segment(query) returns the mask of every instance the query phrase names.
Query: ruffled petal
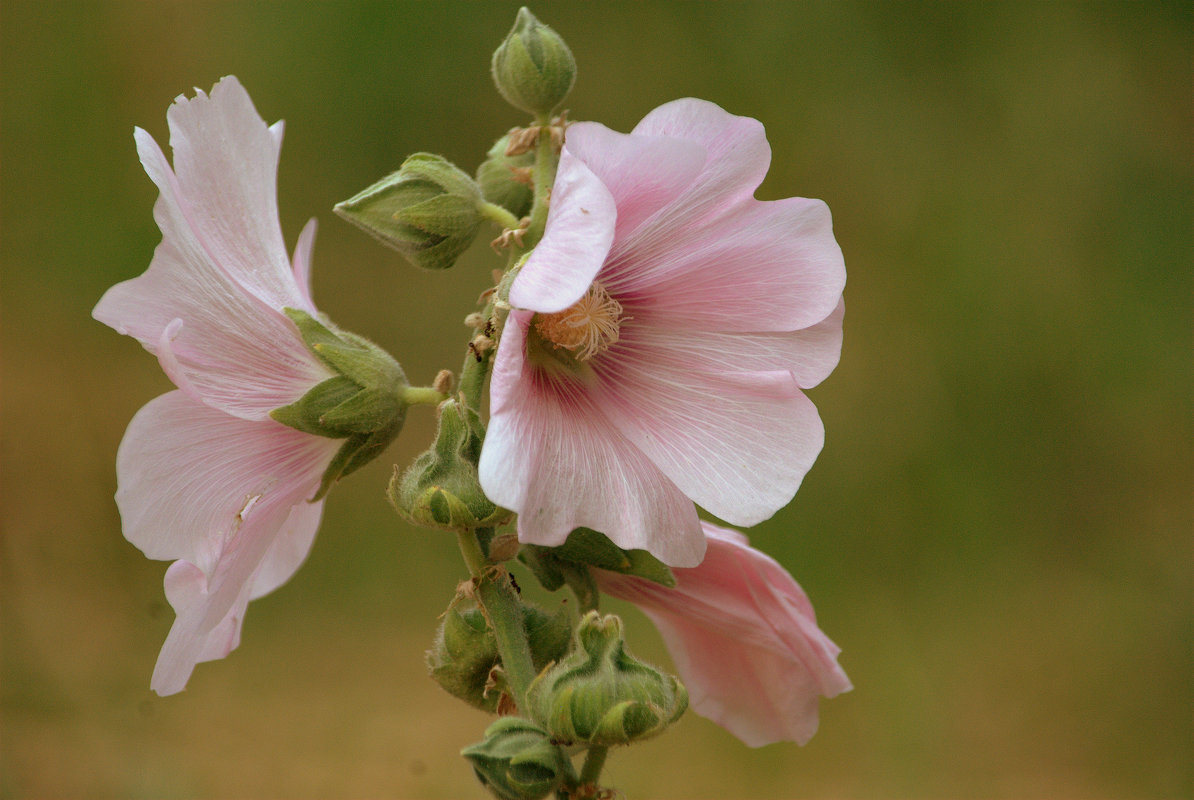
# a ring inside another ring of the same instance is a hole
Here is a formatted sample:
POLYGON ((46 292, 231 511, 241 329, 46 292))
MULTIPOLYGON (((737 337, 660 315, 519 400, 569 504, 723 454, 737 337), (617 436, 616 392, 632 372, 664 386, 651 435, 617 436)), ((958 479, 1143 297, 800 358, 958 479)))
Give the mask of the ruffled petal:
POLYGON ((544 236, 520 270, 511 287, 509 301, 514 307, 549 313, 560 311, 572 305, 586 292, 604 261, 613 240, 618 213, 614 199, 598 177, 582 162, 565 149, 562 153, 552 191, 552 200, 544 236))
POLYGON ((788 739, 804 745, 818 729, 818 696, 832 697, 852 688, 848 678, 835 661, 840 650, 817 626, 812 606, 802 589, 776 561, 749 546, 743 535, 704 522, 703 526, 709 545, 705 560, 696 568, 675 570, 677 585, 671 589, 640 578, 594 570, 601 591, 637 604, 656 624, 688 690, 692 709, 722 726, 749 745, 754 747, 788 739))
POLYGON ((648 113, 632 131, 633 135, 685 139, 701 145, 708 154, 705 168, 688 193, 693 208, 699 209, 707 203, 716 203, 751 196, 764 178, 770 165, 771 153, 763 125, 756 119, 731 114, 712 102, 691 98, 683 98, 662 105, 648 113))
POLYGON ((522 355, 530 312, 515 312, 507 319, 492 380, 491 418, 479 466, 481 485, 492 501, 519 513, 519 540, 550 546, 561 544, 573 529, 584 526, 603 532, 624 549, 645 549, 669 565, 698 564, 704 552, 704 538, 692 503, 640 452, 627 442, 592 403, 583 389, 560 378, 544 376, 522 355))
POLYGON ((631 443, 644 454, 686 495, 715 515, 734 524, 748 526, 764 521, 790 501, 824 445, 824 429, 814 405, 801 393, 791 373, 779 371, 733 373, 713 370, 700 356, 687 351, 671 352, 657 339, 642 348, 628 331, 624 341, 593 362, 601 381, 592 389, 593 401, 631 443))
POLYGON ((247 572, 254 572, 293 508, 313 497, 323 473, 341 442, 309 435, 271 421, 250 422, 221 413, 176 391, 156 398, 140 410, 131 421, 117 454, 117 496, 126 538, 151 558, 188 561, 214 581, 217 564, 230 552, 244 549, 246 539, 256 535, 264 537, 257 562, 247 572))
POLYGON ((293 324, 280 310, 289 306, 315 312, 305 291, 299 286, 283 247, 273 197, 278 137, 267 129, 234 79, 225 79, 211 95, 177 101, 171 112, 172 137, 178 151, 186 150, 187 170, 176 177, 161 150, 144 130, 134 132, 144 167, 162 191, 153 211, 164 236, 146 273, 110 288, 92 314, 119 332, 134 336, 150 351, 158 355, 164 329, 175 320, 184 321, 171 342, 172 356, 190 388, 209 404, 246 419, 265 420, 271 410, 299 399, 312 385, 332 376, 329 370, 306 348, 293 324), (260 234, 266 238, 250 246, 244 237, 260 234), (264 218, 270 217, 274 234, 266 236, 264 218), (202 149, 219 149, 204 162, 202 149))
POLYGON ((700 144, 682 139, 617 133, 597 123, 583 122, 568 127, 566 150, 581 160, 602 182, 616 203, 617 222, 615 240, 623 240, 647 219, 676 200, 693 182, 706 164, 706 152, 700 144))
MULTIPOLYGON (((276 178, 283 126, 279 123, 269 128, 258 114, 247 92, 234 76, 228 76, 215 85, 209 96, 198 90, 194 98, 178 97, 167 113, 177 183, 181 190, 181 207, 194 234, 213 263, 224 269, 247 291, 273 307, 295 306, 302 299, 294 282, 279 223, 276 195, 276 178)), ((163 182, 151 172, 151 176, 165 193, 163 182)))

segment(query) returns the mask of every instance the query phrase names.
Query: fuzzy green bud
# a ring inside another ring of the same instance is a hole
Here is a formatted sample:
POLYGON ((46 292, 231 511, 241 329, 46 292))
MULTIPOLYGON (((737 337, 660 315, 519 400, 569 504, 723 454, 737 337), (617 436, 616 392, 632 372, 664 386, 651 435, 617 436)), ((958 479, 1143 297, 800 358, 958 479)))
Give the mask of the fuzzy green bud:
POLYGON ((534 164, 535 154, 531 151, 512 156, 505 154, 511 138, 507 135, 499 139, 487 153, 487 157, 477 170, 476 179, 486 201, 499 205, 518 218, 527 217, 533 204, 534 194, 531 183, 525 178, 534 164))
POLYGON ((482 222, 481 207, 484 201, 480 189, 472 178, 441 156, 417 152, 407 158, 400 169, 351 198, 336 205, 335 212, 399 253, 416 266, 428 269, 444 269, 450 267, 473 242, 482 222))
POLYGON ((533 115, 547 115, 562 103, 575 82, 576 66, 572 53, 562 38, 551 28, 542 24, 530 11, 523 7, 519 11, 513 28, 495 52, 492 59, 492 71, 496 86, 503 97, 512 105, 533 115))
POLYGON ((571 652, 561 661, 538 675, 527 691, 531 717, 543 723, 556 741, 604 746, 624 744, 658 734, 679 717, 687 707, 687 690, 678 680, 637 659, 625 649, 621 619, 614 615, 603 616, 592 610, 578 623, 571 652))
POLYGON ((483 741, 462 749, 461 754, 471 763, 478 778, 500 800, 539 800, 558 787, 566 777, 572 777, 573 771, 567 758, 560 748, 552 742, 547 732, 541 727, 528 720, 515 717, 503 717, 488 726, 483 741))
POLYGON ((275 421, 306 433, 345 440, 324 474, 315 499, 323 497, 335 481, 363 466, 382 452, 397 436, 403 426, 407 405, 402 396, 409 384, 400 365, 381 348, 365 339, 337 328, 326 320, 320 320, 301 310, 286 308, 285 313, 295 324, 309 350, 337 374, 313 387, 296 402, 273 410, 270 415, 275 421))
MULTIPOLYGON (((503 688, 494 681, 494 670, 501 665, 496 640, 481 610, 475 607, 462 610, 452 605, 444 615, 433 645, 426 655, 427 666, 433 679, 448 692, 477 708, 493 713, 497 711, 503 688)), ((559 659, 567 652, 571 635, 571 627, 567 612, 562 609, 553 615, 531 605, 522 605, 523 625, 526 632, 534 667, 538 670, 559 659)))
POLYGON ((401 476, 396 472, 390 483, 387 494, 392 504, 401 516, 416 525, 454 531, 467 531, 499 524, 509 517, 510 513, 491 502, 480 487, 476 466, 480 453, 483 429, 478 414, 453 398, 439 405, 439 420, 436 438, 431 448, 420 455, 401 476))

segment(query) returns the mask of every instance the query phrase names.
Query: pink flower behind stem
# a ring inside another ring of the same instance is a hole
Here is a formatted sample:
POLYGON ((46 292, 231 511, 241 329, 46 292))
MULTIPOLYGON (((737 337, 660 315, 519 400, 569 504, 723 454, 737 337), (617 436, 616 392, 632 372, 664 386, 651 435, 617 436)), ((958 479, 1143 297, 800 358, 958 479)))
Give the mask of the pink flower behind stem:
POLYGON ((696 568, 674 569, 677 585, 672 589, 646 579, 593 569, 600 591, 636 604, 657 626, 689 693, 691 708, 725 728, 748 745, 756 747, 779 741, 808 742, 818 727, 818 697, 833 697, 852 688, 849 679, 835 661, 840 650, 817 626, 813 609, 804 591, 776 561, 749 546, 745 535, 703 522, 708 548, 704 561, 696 568))
POLYGON ((624 549, 646 549, 671 566, 695 566, 706 546, 693 502, 737 525, 755 525, 788 503, 822 447, 823 429, 816 409, 800 389, 816 385, 835 368, 840 354, 844 265, 824 202, 797 198, 762 203, 752 197, 771 160, 762 125, 703 101, 684 99, 657 108, 627 136, 590 122, 572 125, 562 152, 545 235, 510 286, 511 311, 500 341, 491 387, 491 420, 480 462, 481 485, 494 501, 519 513, 520 540, 555 547, 576 527, 596 528, 624 549))
POLYGON ((139 340, 158 360, 178 389, 149 402, 131 421, 117 455, 117 498, 126 538, 151 558, 177 561, 166 571, 165 590, 177 616, 160 655, 151 685, 162 696, 183 690, 196 662, 225 657, 237 645, 247 603, 286 582, 306 557, 321 518, 322 502, 309 503, 342 442, 285 427, 268 416, 272 410, 288 405, 334 373, 307 348, 284 307, 317 314, 309 296, 309 267, 315 220, 302 231, 292 264, 285 251, 276 204, 276 174, 283 124, 266 127, 239 81, 229 76, 191 100, 179 97, 168 112, 174 168, 145 130, 134 132, 141 162, 161 193, 153 211, 164 236, 146 273, 110 288, 93 312, 96 319, 139 340))

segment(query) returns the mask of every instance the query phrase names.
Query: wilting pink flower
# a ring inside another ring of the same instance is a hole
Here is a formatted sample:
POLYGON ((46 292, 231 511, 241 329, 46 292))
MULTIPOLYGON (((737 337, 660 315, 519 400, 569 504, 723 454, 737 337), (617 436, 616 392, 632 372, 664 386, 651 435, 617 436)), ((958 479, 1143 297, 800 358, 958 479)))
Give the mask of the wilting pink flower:
POLYGON ((762 202, 752 197, 769 166, 770 152, 761 123, 688 98, 655 109, 627 136, 590 122, 571 125, 559 164, 545 235, 512 284, 508 301, 514 307, 501 338, 491 388, 492 418, 480 462, 481 485, 494 501, 519 513, 520 540, 556 546, 577 526, 598 529, 623 548, 644 548, 672 566, 699 564, 705 546, 693 501, 733 524, 755 525, 789 502, 824 443, 818 411, 800 390, 819 383, 836 366, 840 352, 844 265, 824 202, 799 198, 762 202))
POLYGON ((833 697, 853 687, 835 660, 840 650, 817 626, 811 602, 801 588, 776 560, 750 547, 745 535, 703 522, 709 546, 704 561, 695 568, 673 569, 677 584, 671 589, 646 579, 593 569, 600 590, 636 604, 656 624, 689 692, 691 708, 725 728, 748 745, 759 746, 779 741, 807 742, 818 729, 818 696, 833 697))
POLYGON ((161 193, 154 210, 163 237, 145 274, 110 288, 93 312, 96 319, 139 340, 158 360, 178 389, 149 402, 131 421, 117 455, 118 502, 126 538, 152 559, 178 559, 166 572, 164 589, 177 617, 162 649, 151 684, 163 696, 183 689, 196 662, 224 657, 237 646, 247 603, 286 582, 306 556, 321 518, 322 502, 309 503, 342 441, 301 432, 273 421, 268 412, 296 401, 312 386, 335 375, 311 353, 282 309, 288 307, 315 314, 309 291, 309 263, 315 220, 302 231, 292 264, 286 254, 276 207, 276 175, 283 123, 268 128, 235 78, 229 77, 193 99, 178 98, 167 113, 175 168, 145 130, 134 131, 141 162, 161 193))

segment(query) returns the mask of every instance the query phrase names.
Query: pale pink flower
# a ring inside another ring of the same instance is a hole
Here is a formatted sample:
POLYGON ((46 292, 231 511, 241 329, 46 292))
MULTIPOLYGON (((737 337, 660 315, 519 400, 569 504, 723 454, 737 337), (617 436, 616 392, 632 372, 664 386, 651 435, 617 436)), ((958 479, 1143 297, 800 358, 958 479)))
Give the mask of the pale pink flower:
POLYGON ((145 274, 110 288, 93 312, 96 319, 139 340, 158 360, 178 389, 149 402, 131 421, 117 455, 117 499, 126 538, 152 559, 178 559, 166 572, 165 591, 177 617, 160 654, 151 685, 162 696, 183 689, 196 662, 224 657, 237 646, 247 603, 284 583, 305 559, 319 523, 323 502, 309 503, 342 441, 304 433, 273 421, 268 412, 291 403, 334 373, 310 352, 283 309, 289 307, 316 314, 309 292, 309 266, 315 220, 302 231, 292 264, 286 253, 276 208, 276 175, 283 123, 267 127, 237 79, 229 77, 193 99, 179 97, 167 112, 175 168, 145 130, 134 131, 141 162, 161 193, 153 211, 163 237, 145 274))
POLYGON ((657 626, 689 695, 692 709, 722 726, 753 748, 779 741, 807 742, 818 729, 818 697, 833 697, 853 687, 835 659, 841 650, 817 627, 814 611, 808 597, 785 569, 767 555, 750 547, 745 535, 703 522, 709 546, 704 560, 698 567, 673 569, 677 585, 672 589, 646 579, 593 569, 600 591, 636 604, 657 626))
POLYGON ((817 411, 800 389, 814 386, 831 372, 840 357, 844 265, 824 202, 799 198, 762 202, 752 197, 770 164, 770 151, 760 122, 735 116, 708 102, 685 98, 655 109, 627 136, 590 122, 571 125, 561 156, 545 234, 511 285, 510 312, 499 346, 491 387, 491 420, 480 462, 481 484, 493 501, 518 513, 520 540, 555 547, 577 526, 600 530, 621 547, 646 549, 670 565, 695 566, 706 545, 693 502, 735 525, 755 525, 788 503, 822 447, 824 433, 817 411))

